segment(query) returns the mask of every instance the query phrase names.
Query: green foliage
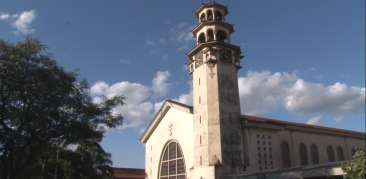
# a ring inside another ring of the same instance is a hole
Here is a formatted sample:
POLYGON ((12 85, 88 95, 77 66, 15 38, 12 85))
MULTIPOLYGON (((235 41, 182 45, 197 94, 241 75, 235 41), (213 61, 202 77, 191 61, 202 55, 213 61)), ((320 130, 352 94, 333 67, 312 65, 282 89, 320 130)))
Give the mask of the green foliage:
POLYGON ((111 155, 105 152, 99 144, 107 128, 112 128, 123 124, 123 117, 119 114, 112 114, 112 108, 124 105, 125 96, 116 96, 109 98, 103 97, 103 102, 99 104, 94 104, 89 93, 89 86, 85 79, 80 79, 77 71, 67 71, 54 60, 51 54, 45 53, 46 46, 41 44, 39 40, 28 35, 23 42, 19 42, 15 45, 0 39, 0 178, 48 178, 53 178, 56 165, 56 155, 59 148, 58 173, 56 178, 101 178, 110 176, 111 155))
POLYGON ((359 149, 358 147, 354 148, 356 149, 355 156, 354 154, 353 159, 356 161, 354 162, 348 162, 346 165, 342 163, 342 171, 347 174, 344 175, 344 179, 365 179, 366 177, 366 154, 365 149, 359 149))

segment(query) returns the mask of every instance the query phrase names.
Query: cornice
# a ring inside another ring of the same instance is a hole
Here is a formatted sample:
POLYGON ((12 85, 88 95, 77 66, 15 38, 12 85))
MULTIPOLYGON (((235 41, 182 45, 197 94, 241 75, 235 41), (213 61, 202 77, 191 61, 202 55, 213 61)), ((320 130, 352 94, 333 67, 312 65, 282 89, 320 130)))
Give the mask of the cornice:
POLYGON ((235 33, 233 26, 235 24, 230 24, 223 21, 219 21, 214 20, 210 21, 207 21, 201 22, 195 27, 190 31, 192 32, 194 37, 197 38, 197 37, 196 33, 201 30, 204 26, 217 24, 218 25, 226 26, 229 30, 229 35, 233 33, 234 31, 235 33))
POLYGON ((334 136, 350 137, 355 138, 366 139, 365 135, 343 132, 327 130, 320 129, 308 127, 291 125, 292 124, 285 124, 273 122, 271 121, 267 123, 248 121, 244 118, 242 118, 243 120, 243 124, 244 126, 258 128, 272 130, 280 131, 289 130, 305 132, 322 134, 334 136))
POLYGON ((193 49, 186 53, 190 60, 192 60, 193 55, 202 49, 206 47, 210 47, 214 46, 230 48, 235 50, 235 53, 232 55, 240 55, 241 53, 240 46, 234 45, 229 43, 218 41, 209 41, 211 42, 207 42, 201 43, 193 48, 193 49))

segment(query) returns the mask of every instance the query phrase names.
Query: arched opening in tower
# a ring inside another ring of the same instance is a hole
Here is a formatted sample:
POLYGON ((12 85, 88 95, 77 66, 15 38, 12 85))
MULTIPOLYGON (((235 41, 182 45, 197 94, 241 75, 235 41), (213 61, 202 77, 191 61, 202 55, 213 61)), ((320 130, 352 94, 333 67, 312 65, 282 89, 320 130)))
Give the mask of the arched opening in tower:
POLYGON ((219 30, 216 35, 217 41, 219 41, 226 42, 227 40, 227 38, 225 32, 221 30, 219 30))
POLYGON ((213 20, 213 14, 211 10, 208 10, 207 13, 208 20, 207 18, 208 21, 213 20))
POLYGON ((235 65, 240 66, 240 63, 238 59, 235 59, 235 65))
POLYGON ((215 13, 215 20, 222 21, 222 17, 221 12, 217 11, 215 13))
POLYGON ((205 13, 202 13, 201 18, 200 16, 201 22, 205 22, 206 20, 206 18, 205 13))
POLYGON ((209 41, 213 41, 214 39, 214 34, 212 29, 208 29, 207 32, 207 39, 208 43, 209 41))
POLYGON ((204 33, 201 33, 199 36, 198 40, 198 44, 206 42, 205 36, 204 33))

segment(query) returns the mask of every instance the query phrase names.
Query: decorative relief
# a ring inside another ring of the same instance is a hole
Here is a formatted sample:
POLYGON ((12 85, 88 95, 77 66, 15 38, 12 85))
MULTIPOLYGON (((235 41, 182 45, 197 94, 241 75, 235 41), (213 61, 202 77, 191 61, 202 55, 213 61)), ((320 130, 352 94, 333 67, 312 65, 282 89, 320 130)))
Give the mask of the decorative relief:
POLYGON ((206 56, 205 62, 210 69, 210 73, 209 74, 211 78, 213 78, 215 74, 213 71, 214 66, 215 68, 216 58, 216 53, 211 51, 209 51, 205 53, 205 58, 206 56))
POLYGON ((173 129, 173 124, 171 123, 169 123, 168 128, 169 132, 168 132, 171 138, 172 135, 173 129))
POLYGON ((210 69, 210 73, 209 74, 211 78, 213 78, 215 74, 213 71, 214 66, 215 68, 215 63, 211 62, 207 62, 207 65, 210 69))

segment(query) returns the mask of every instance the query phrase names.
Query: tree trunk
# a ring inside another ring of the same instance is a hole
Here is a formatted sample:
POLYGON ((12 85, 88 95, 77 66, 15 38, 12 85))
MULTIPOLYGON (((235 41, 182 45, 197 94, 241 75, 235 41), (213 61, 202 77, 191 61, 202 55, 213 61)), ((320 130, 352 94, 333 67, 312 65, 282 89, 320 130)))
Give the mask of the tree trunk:
POLYGON ((2 178, 4 179, 8 179, 8 165, 9 167, 8 162, 6 155, 7 157, 8 150, 5 150, 1 158, 2 168, 2 178))

